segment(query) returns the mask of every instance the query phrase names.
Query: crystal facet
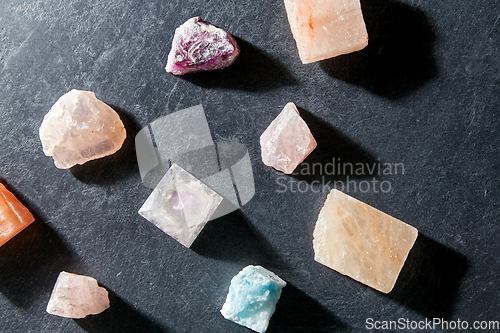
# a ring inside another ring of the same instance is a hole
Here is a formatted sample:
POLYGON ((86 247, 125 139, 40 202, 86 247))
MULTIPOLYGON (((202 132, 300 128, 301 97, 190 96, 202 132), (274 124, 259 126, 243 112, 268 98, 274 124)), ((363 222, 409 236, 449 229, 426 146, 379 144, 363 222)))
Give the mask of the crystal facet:
POLYGON ((46 309, 47 313, 68 318, 83 318, 89 315, 98 314, 102 312, 110 306, 107 289, 99 287, 97 282, 94 278, 86 276, 69 273, 63 271, 59 274, 46 309))
POLYGON ((234 62, 240 51, 235 39, 226 31, 204 21, 199 17, 193 17, 177 28, 175 32, 166 67, 166 71, 177 75, 181 75, 193 72, 206 71, 221 69, 229 66, 234 62))
POLYGON ((220 195, 176 164, 174 163, 139 210, 139 214, 141 215, 183 245, 189 248, 202 230, 223 199, 220 195))
POLYGON ((368 42, 368 37, 361 9, 360 0, 284 0, 288 18, 291 27, 292 33, 296 41, 301 61, 305 64, 360 50, 367 46, 368 42))
POLYGON ((294 103, 288 103, 277 117, 272 122, 260 137, 260 141, 262 158, 263 163, 287 174, 292 173, 295 168, 316 148, 317 144, 312 134, 304 120, 300 116, 298 111, 294 103))
POLYGON ((0 183, 0 247, 20 232, 35 220, 33 216, 30 212, 4 185, 0 183))
POLYGON ((382 292, 387 293, 392 290, 407 257, 418 235, 417 229, 366 204, 337 190, 333 189, 328 195, 323 207, 320 212, 313 235, 314 237, 313 244, 316 261, 371 287, 382 292))
POLYGON ((221 310, 222 315, 227 319, 258 332, 265 332, 268 327, 270 318, 275 311, 277 303, 281 295, 282 288, 286 286, 286 282, 270 271, 260 266, 253 266, 249 265, 232 278, 226 301, 221 310))
POLYGON ((45 116, 39 130, 39 134, 45 155, 53 156, 56 168, 67 169, 77 164, 83 164, 87 161, 100 158, 114 153, 120 149, 126 137, 126 132, 123 124, 117 113, 109 106, 96 98, 94 92, 86 91, 72 90, 60 97, 45 116))

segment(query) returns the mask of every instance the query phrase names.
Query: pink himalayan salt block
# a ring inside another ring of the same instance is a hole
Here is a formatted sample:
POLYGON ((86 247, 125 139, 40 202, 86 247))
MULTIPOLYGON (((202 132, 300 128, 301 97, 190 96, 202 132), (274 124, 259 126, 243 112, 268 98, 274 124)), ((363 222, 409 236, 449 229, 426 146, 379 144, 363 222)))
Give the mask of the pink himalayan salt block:
POLYGON ((390 292, 393 288, 409 253, 418 235, 417 229, 352 197, 334 189, 329 194, 319 214, 313 234, 313 245, 316 261, 375 289, 384 293, 390 292))
POLYGON ((208 71, 225 68, 231 65, 236 59, 240 52, 240 49, 235 39, 227 32, 203 20, 199 17, 193 17, 180 26, 175 31, 171 50, 169 53, 165 70, 175 75, 182 75, 195 72, 204 71, 208 71))
POLYGON ((368 36, 361 9, 360 0, 284 0, 289 23, 298 48, 300 60, 305 64, 360 50, 368 45, 368 36))
POLYGON ((261 153, 263 163, 287 174, 291 174, 294 170, 316 147, 317 143, 306 123, 300 116, 295 104, 290 102, 286 105, 282 111, 272 122, 260 137, 261 153))
POLYGON ((94 278, 86 276, 69 273, 63 271, 59 274, 46 309, 46 313, 68 318, 83 318, 89 315, 98 314, 110 307, 107 289, 99 287, 97 282, 94 278))
POLYGON ((0 247, 32 223, 35 219, 28 209, 2 184, 0 182, 0 247))

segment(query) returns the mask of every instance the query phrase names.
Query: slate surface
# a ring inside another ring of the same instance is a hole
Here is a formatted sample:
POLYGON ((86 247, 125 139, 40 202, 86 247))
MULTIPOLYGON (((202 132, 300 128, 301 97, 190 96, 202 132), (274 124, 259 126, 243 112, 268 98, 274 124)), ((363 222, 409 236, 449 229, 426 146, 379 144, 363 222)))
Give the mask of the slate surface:
POLYGON ((364 51, 308 65, 301 65, 281 1, 23 1, 5 0, 0 3, 0 178, 21 198, 36 216, 38 221, 0 248, 0 332, 248 332, 220 315, 231 277, 248 264, 262 264, 288 282, 267 332, 361 332, 366 330, 366 319, 417 321, 438 319, 498 321, 499 296, 500 140, 500 59, 499 52, 500 6, 497 1, 363 0, 362 5, 371 43, 364 51), (132 139, 135 132, 160 116, 202 103, 215 141, 234 141, 245 145, 249 151, 255 178, 256 196, 240 210, 211 223, 189 251, 136 213, 151 191, 141 184, 132 139), (313 261, 312 231, 327 190, 321 182, 347 185, 347 175, 351 186, 347 193, 418 228, 421 233, 392 293, 383 295, 313 261), (58 170, 42 151, 37 131, 45 113, 60 96, 72 88, 90 90, 121 113, 130 135, 120 153, 70 170, 58 170), (319 148, 306 162, 325 164, 338 157, 344 163, 403 163, 405 172, 329 175, 325 174, 286 176, 260 163, 259 136, 289 100, 295 102, 318 140, 319 148), (238 61, 228 70, 177 77, 163 71, 175 27, 197 14, 236 35, 243 51, 238 61), (52 287, 60 270, 93 276, 111 292, 112 307, 101 315, 73 321, 44 313, 52 287), (387 194, 377 188, 385 180, 387 194))

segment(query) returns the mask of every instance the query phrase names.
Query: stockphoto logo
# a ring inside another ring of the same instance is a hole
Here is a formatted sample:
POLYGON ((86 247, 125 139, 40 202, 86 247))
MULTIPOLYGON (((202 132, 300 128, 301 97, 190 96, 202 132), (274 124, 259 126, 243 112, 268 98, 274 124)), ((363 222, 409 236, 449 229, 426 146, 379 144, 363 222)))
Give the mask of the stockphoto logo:
POLYGON ((139 131, 135 139, 137 159, 142 182, 146 187, 154 189, 173 163, 176 163, 221 195, 224 199, 212 216, 212 220, 230 213, 249 202, 255 194, 255 188, 251 162, 247 148, 242 144, 234 142, 220 142, 214 143, 202 105, 199 105, 172 113, 157 119, 139 131))
POLYGON ((277 193, 292 192, 292 193, 319 192, 327 193, 334 188, 346 193, 358 192, 365 193, 369 192, 380 193, 390 193, 392 190, 392 183, 388 180, 381 181, 377 178, 385 176, 405 175, 405 167, 403 163, 381 163, 380 161, 359 163, 345 162, 334 156, 329 163, 308 163, 304 162, 292 173, 292 177, 287 177, 283 176, 276 178, 277 193), (356 178, 364 178, 366 179, 360 180, 356 178), (369 181, 365 178, 371 178, 369 181))

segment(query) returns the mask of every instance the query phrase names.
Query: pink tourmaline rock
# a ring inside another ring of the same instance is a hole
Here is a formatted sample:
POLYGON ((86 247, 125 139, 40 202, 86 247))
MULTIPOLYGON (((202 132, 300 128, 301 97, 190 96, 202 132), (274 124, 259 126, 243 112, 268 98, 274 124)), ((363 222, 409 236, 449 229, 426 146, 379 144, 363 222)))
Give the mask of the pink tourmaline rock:
POLYGON ((224 68, 229 66, 233 63, 240 52, 240 50, 234 38, 226 31, 204 21, 199 17, 193 17, 177 28, 175 32, 166 67, 166 71, 176 75, 181 75, 194 72, 215 70, 224 68))
POLYGON ((297 44, 300 59, 304 64, 313 62, 360 50, 368 45, 368 37, 361 9, 360 0, 284 0, 288 18, 292 32, 297 44))
POLYGON ((263 163, 287 174, 291 174, 298 165, 316 148, 317 144, 312 134, 304 120, 300 116, 298 111, 294 103, 288 103, 277 117, 269 126, 260 137, 261 153, 263 163))
POLYGON ((6 189, 4 185, 0 183, 0 247, 32 223, 35 219, 28 209, 15 197, 13 193, 6 189))
POLYGON ((179 166, 174 163, 160 181, 154 190, 139 210, 139 214, 183 245, 189 248, 202 230, 223 199, 219 194, 179 166))
POLYGON ((88 161, 113 154, 120 149, 126 137, 125 127, 117 113, 109 106, 96 98, 94 92, 86 91, 72 90, 60 97, 45 116, 39 130, 39 134, 45 156, 53 156, 56 168, 67 169, 77 164, 83 164, 88 161))
POLYGON ((406 259, 418 235, 417 229, 356 199, 334 189, 329 194, 319 214, 313 235, 313 244, 316 261, 375 289, 385 293, 390 292, 393 288, 406 259))
POLYGON ((56 282, 46 309, 46 313, 68 318, 83 318, 89 315, 98 314, 110 307, 107 289, 99 287, 97 282, 94 278, 86 276, 69 273, 62 271, 56 282))

